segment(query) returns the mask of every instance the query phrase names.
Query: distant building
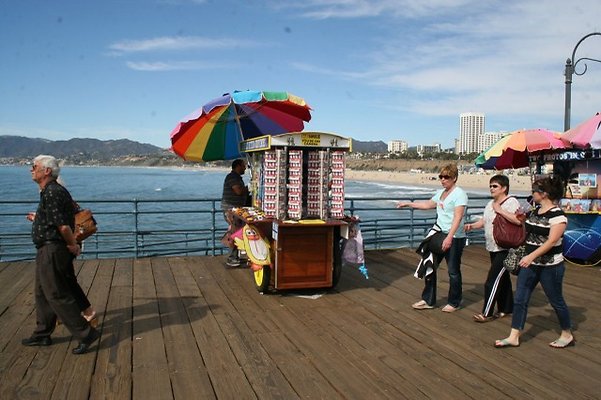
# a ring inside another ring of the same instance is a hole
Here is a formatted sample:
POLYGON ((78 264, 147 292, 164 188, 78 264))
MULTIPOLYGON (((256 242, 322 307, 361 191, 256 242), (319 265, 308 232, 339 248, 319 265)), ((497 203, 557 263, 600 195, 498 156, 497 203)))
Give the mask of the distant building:
POLYGON ((408 144, 406 141, 400 140, 393 140, 388 142, 388 152, 391 153, 403 153, 407 152, 408 148, 408 144))
POLYGON ((428 154, 437 153, 442 151, 442 148, 440 144, 436 143, 437 144, 429 145, 418 145, 416 146, 416 150, 418 154, 421 158, 424 154, 428 154))
POLYGON ((481 152, 486 150, 504 136, 508 132, 501 131, 497 132, 486 132, 482 134, 478 135, 478 139, 477 152, 481 152))
POLYGON ((485 130, 485 115, 482 113, 462 113, 460 116, 459 148, 459 154, 472 153, 478 152, 478 135, 483 134, 485 130))

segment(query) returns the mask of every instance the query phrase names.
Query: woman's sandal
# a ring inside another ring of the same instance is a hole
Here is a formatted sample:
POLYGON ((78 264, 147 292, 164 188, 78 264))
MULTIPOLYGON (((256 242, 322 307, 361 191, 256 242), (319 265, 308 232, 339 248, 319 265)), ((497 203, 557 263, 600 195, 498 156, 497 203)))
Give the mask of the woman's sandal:
POLYGON ((575 346, 575 339, 573 336, 570 341, 566 341, 562 339, 558 339, 550 343, 549 342, 549 346, 553 348, 560 349, 568 347, 575 346))
POLYGON ((412 303, 412 308, 418 310, 434 309, 434 306, 428 305, 426 301, 422 300, 421 300, 417 302, 413 304, 412 303))
POLYGON ((487 317, 481 313, 477 314, 474 314, 473 317, 474 321, 478 323, 484 323, 492 321, 498 318, 494 315, 489 317, 487 317))

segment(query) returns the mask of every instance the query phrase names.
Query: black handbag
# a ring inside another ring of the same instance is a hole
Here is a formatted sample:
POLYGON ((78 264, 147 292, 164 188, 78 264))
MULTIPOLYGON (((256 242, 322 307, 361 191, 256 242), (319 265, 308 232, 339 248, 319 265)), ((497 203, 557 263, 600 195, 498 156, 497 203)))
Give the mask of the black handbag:
POLYGON ((521 268, 519 264, 520 260, 526 255, 525 245, 522 245, 516 248, 510 248, 506 257, 503 262, 505 269, 514 275, 518 275, 521 268))

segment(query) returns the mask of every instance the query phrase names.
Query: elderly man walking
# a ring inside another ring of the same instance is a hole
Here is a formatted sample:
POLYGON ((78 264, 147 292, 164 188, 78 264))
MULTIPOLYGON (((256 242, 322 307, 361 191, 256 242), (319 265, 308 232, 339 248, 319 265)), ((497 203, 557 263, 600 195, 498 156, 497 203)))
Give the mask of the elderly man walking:
POLYGON ((79 340, 78 346, 72 349, 73 354, 83 354, 101 336, 82 315, 68 280, 69 271, 73 269, 73 259, 78 255, 80 250, 73 233, 75 209, 74 203, 68 191, 56 181, 61 171, 57 161, 53 156, 40 155, 35 158, 31 170, 32 178, 40 187, 40 199, 32 226, 32 239, 37 249, 35 283, 36 327, 31 337, 22 340, 22 344, 28 346, 48 346, 52 344, 51 335, 55 328, 58 316, 74 337, 79 340))

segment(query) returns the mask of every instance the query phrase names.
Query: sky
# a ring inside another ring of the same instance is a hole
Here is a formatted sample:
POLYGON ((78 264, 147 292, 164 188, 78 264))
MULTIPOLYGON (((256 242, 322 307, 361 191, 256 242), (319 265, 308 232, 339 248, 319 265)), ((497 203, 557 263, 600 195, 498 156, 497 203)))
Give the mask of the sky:
MULTIPOLYGON (((287 91, 303 98, 314 110, 305 130, 333 132, 362 141, 406 140, 410 146, 438 143, 451 148, 459 134, 459 113, 477 112, 486 114, 486 131, 510 131, 526 128, 544 128, 563 132, 565 80, 564 67, 581 37, 592 32, 601 32, 601 2, 597 0, 505 0, 501 1, 461 0, 113 0, 93 1, 55 0, 0 0, 0 135, 14 135, 59 140, 74 138, 127 139, 170 148, 170 133, 181 119, 214 98, 235 90, 287 91)), ((601 110, 601 63, 588 61, 586 73, 573 77, 571 117, 572 127, 601 110)), ((601 59, 601 36, 590 36, 579 45, 575 56, 601 59)), ((584 60, 577 65, 577 72, 584 72, 584 60)))

